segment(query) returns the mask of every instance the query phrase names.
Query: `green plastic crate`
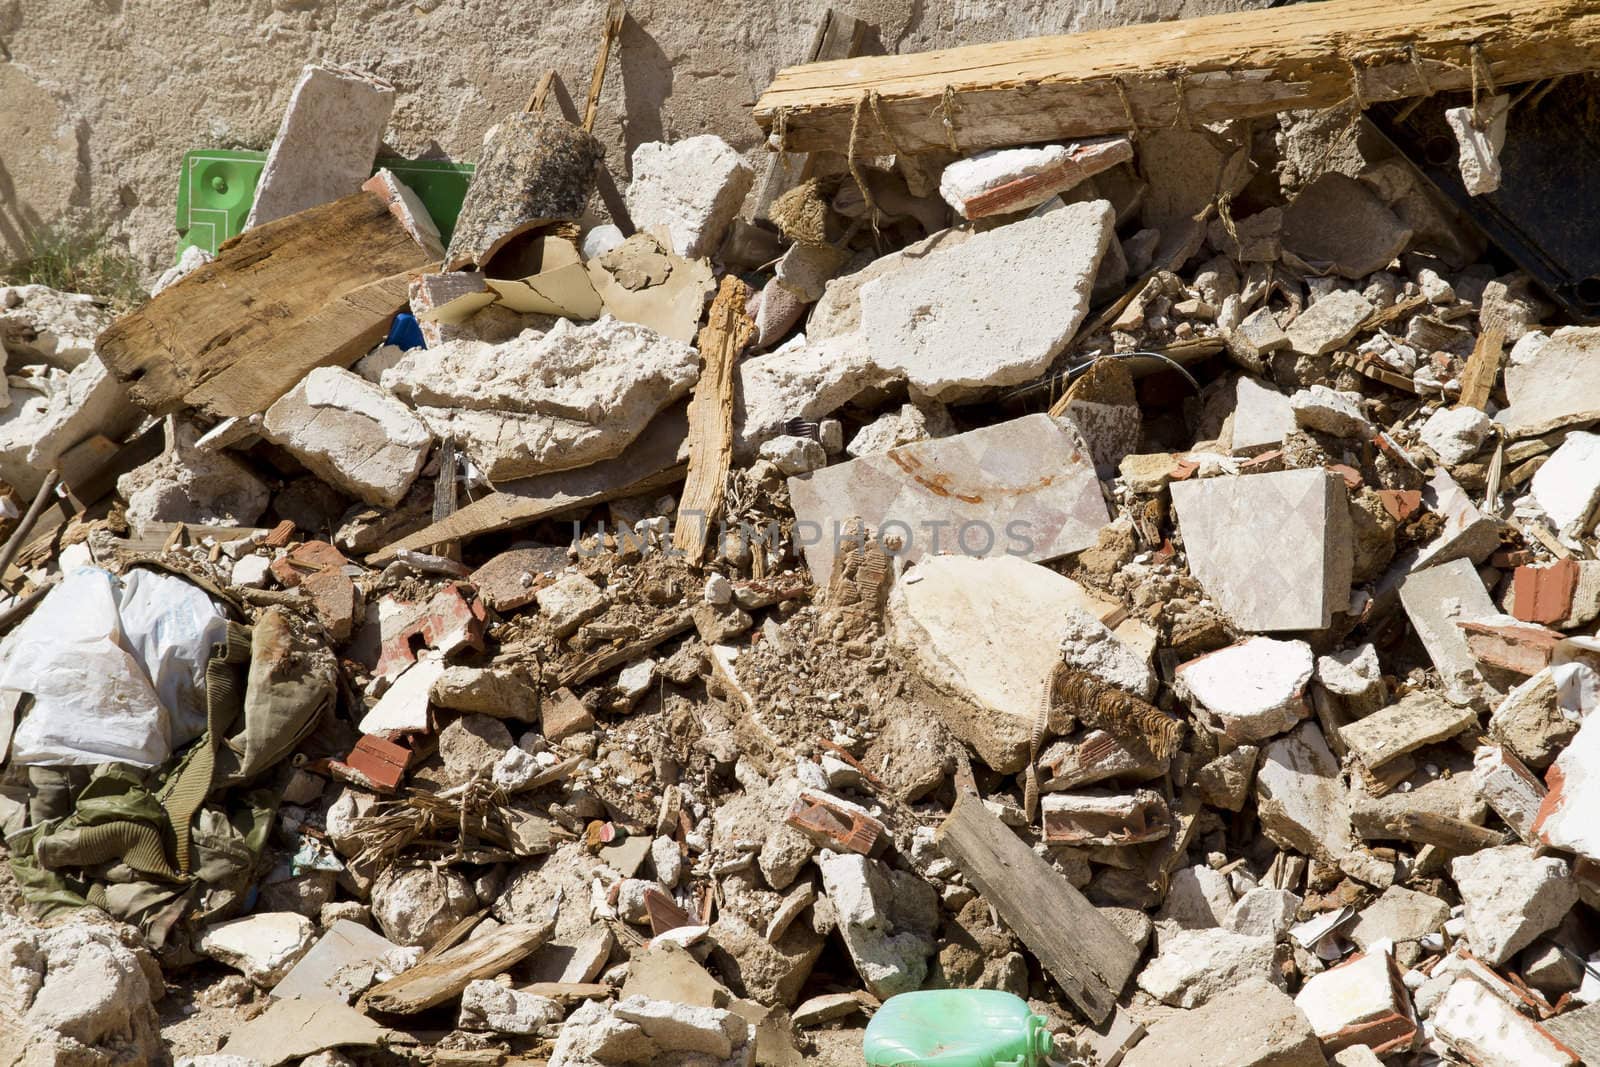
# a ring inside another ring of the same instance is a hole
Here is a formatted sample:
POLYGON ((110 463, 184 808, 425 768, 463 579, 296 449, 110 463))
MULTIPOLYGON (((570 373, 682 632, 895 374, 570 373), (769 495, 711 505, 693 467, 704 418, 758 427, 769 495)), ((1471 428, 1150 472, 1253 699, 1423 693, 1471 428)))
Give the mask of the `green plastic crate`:
MULTIPOLYGON (((241 232, 252 205, 267 153, 259 151, 199 149, 187 152, 182 159, 176 209, 176 226, 180 238, 177 251, 180 256, 187 247, 196 246, 214 254, 223 242, 241 232)), ((432 160, 410 160, 395 157, 377 159, 374 170, 387 168, 419 195, 446 244, 450 238, 474 170, 474 164, 432 160)))

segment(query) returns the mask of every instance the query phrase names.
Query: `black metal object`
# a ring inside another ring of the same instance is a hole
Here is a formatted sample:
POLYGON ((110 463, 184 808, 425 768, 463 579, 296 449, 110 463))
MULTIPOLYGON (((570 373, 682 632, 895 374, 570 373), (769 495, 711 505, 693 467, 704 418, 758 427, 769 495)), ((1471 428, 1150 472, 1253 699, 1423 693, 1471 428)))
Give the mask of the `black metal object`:
POLYGON ((1584 321, 1600 318, 1600 86, 1591 75, 1566 78, 1541 97, 1537 91, 1509 111, 1506 141, 1500 155, 1502 178, 1500 190, 1476 198, 1466 193, 1459 174, 1457 143, 1443 116, 1447 108, 1471 104, 1470 93, 1443 93, 1423 101, 1405 115, 1406 102, 1373 106, 1367 117, 1518 266, 1529 273, 1567 312, 1584 321))

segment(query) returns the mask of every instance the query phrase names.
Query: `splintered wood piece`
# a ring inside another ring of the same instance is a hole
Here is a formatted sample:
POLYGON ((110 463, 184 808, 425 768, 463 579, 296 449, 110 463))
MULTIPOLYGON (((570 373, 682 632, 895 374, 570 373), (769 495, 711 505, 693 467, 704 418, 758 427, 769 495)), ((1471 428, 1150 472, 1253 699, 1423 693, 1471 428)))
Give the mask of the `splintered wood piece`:
POLYGON ((734 361, 754 334, 754 324, 744 309, 752 294, 750 287, 731 274, 723 279, 697 343, 704 365, 689 406, 689 464, 674 531, 674 548, 684 553, 688 564, 698 567, 702 562, 713 523, 717 520, 733 451, 734 361))
POLYGON ((1504 332, 1502 327, 1491 325, 1480 333, 1461 377, 1461 392, 1457 407, 1472 407, 1482 410, 1486 410, 1493 387, 1499 375, 1504 356, 1504 332))
POLYGON ((620 37, 626 15, 624 0, 610 0, 588 95, 583 121, 583 130, 592 132, 608 62, 614 42, 620 37))
POLYGON ((554 931, 556 925, 551 921, 544 923, 524 923, 501 927, 481 937, 458 944, 430 960, 418 964, 369 990, 362 1000, 371 1010, 400 1014, 414 1014, 458 996, 472 980, 499 975, 544 945, 554 931))
POLYGON ((1266 116, 1286 110, 1328 108, 1350 101, 1373 103, 1475 87, 1486 63, 1493 85, 1511 85, 1595 69, 1600 63, 1600 10, 1583 0, 1329 0, 1309 8, 1297 5, 921 53, 818 63, 781 70, 755 105, 755 120, 769 133, 782 121, 789 150, 845 152, 853 141, 857 157, 947 149, 968 153, 986 148, 1266 116))
POLYGON ((504 245, 517 236, 549 223, 577 221, 582 215, 595 186, 596 171, 604 156, 599 142, 586 131, 563 120, 536 113, 521 113, 502 120, 491 133, 469 186, 446 255, 446 270, 485 266, 504 245))
POLYGON ((1070 1001, 1094 1024, 1102 1023, 1115 1008, 1117 998, 1137 965, 1141 952, 1071 884, 984 807, 980 798, 962 795, 937 832, 937 842, 944 855, 951 859, 1058 983, 1070 1001))
POLYGON ((193 405, 219 417, 251 415, 264 410, 317 366, 349 366, 381 341, 395 313, 407 306, 409 277, 429 264, 428 255, 390 211, 385 198, 365 191, 252 228, 226 244, 218 259, 200 267, 100 333, 96 351, 140 406, 159 416, 193 405))

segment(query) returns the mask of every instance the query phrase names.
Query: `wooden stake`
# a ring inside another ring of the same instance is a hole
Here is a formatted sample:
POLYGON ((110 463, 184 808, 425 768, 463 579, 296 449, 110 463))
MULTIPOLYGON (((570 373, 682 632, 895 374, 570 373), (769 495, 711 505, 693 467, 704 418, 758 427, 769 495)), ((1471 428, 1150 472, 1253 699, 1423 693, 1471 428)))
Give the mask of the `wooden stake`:
POLYGON ((626 16, 626 10, 624 0, 609 0, 606 19, 590 86, 582 125, 585 132, 592 132, 610 53, 614 42, 619 38, 626 16))
POLYGON ((1504 356, 1504 332, 1500 326, 1490 325, 1480 333, 1462 374, 1460 399, 1457 406, 1486 410, 1491 392, 1499 375, 1504 356))
POLYGON ((689 408, 689 453, 688 472, 674 530, 674 548, 683 552, 689 564, 698 568, 704 557, 711 526, 720 513, 725 482, 732 459, 735 358, 754 335, 754 325, 744 309, 751 295, 750 287, 731 274, 724 278, 697 342, 704 365, 689 408))

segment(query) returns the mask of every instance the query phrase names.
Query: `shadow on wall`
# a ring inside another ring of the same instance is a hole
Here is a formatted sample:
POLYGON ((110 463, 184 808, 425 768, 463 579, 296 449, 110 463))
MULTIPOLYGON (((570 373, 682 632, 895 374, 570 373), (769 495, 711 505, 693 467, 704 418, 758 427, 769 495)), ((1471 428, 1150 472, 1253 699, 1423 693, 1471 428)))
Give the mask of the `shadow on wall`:
POLYGON ((668 56, 656 41, 630 13, 624 21, 618 49, 614 54, 619 63, 623 81, 625 108, 622 118, 625 151, 629 162, 635 149, 641 144, 667 139, 662 118, 664 103, 672 95, 673 73, 668 56))

